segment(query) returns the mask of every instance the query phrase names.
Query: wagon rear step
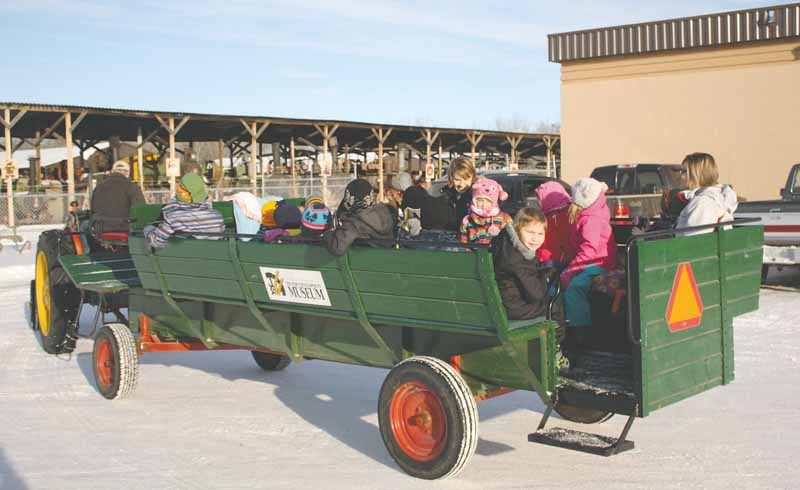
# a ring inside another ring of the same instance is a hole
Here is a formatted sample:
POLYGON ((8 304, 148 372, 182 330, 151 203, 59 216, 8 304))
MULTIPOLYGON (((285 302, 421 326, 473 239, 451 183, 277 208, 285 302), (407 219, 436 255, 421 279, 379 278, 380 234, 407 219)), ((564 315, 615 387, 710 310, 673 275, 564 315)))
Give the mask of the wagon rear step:
POLYGON ((625 354, 602 352, 581 352, 570 355, 571 369, 560 377, 554 403, 549 406, 543 415, 536 432, 529 434, 528 441, 575 450, 603 456, 610 456, 634 448, 634 442, 626 439, 635 417, 639 413, 638 404, 632 386, 632 372, 631 357, 625 354), (559 427, 544 429, 549 417, 554 409, 564 418, 575 422, 588 423, 604 422, 614 414, 623 414, 629 417, 619 437, 615 438, 559 427))
POLYGON ((548 429, 544 427, 553 409, 552 405, 547 408, 536 432, 528 434, 528 440, 532 442, 604 456, 611 456, 634 448, 634 441, 626 439, 635 417, 635 413, 630 415, 619 437, 615 438, 566 428, 555 427, 548 429))

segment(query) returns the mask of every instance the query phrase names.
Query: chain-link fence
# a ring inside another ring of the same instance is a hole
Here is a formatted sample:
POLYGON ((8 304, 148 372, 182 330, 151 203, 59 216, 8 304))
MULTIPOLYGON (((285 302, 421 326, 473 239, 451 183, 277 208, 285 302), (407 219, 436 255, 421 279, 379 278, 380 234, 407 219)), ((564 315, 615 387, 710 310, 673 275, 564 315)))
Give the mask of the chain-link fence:
MULTIPOLYGON (((341 177, 329 177, 324 183, 321 178, 267 179, 262 186, 259 182, 255 194, 260 197, 269 196, 279 196, 283 198, 317 196, 322 197, 328 205, 334 205, 340 201, 347 183, 353 178, 349 176, 341 177)), ((17 226, 36 224, 62 224, 69 207, 68 195, 62 192, 54 193, 47 192, 34 194, 20 193, 13 195, 15 222, 17 226)), ((217 188, 210 185, 209 194, 213 200, 220 200, 237 192, 252 192, 252 187, 217 188)), ((145 198, 148 203, 165 203, 170 199, 169 189, 145 190, 145 198)), ((0 224, 8 225, 8 205, 6 195, 2 194, 0 198, 0 224)), ((81 208, 88 209, 89 205, 86 193, 75 193, 75 199, 81 208)))

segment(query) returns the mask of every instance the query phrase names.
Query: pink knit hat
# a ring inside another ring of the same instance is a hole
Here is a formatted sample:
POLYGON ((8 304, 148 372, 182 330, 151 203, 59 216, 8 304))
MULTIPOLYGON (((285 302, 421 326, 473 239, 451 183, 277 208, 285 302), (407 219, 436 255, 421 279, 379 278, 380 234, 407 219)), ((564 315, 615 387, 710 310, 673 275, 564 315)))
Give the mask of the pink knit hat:
POLYGON ((562 185, 555 181, 548 181, 543 183, 535 189, 535 193, 538 199, 542 212, 546 214, 566 208, 570 205, 571 198, 562 185))
POLYGON ((508 194, 503 189, 499 183, 489 178, 481 177, 472 185, 472 193, 473 199, 480 197, 490 199, 496 206, 499 201, 505 200, 508 198, 508 194))
POLYGON ((476 199, 481 198, 489 199, 493 204, 493 209, 490 211, 491 215, 495 215, 499 213, 499 208, 498 201, 504 200, 508 199, 508 195, 503 189, 500 184, 493 180, 481 176, 472 186, 472 208, 473 212, 477 212, 475 207, 476 199))

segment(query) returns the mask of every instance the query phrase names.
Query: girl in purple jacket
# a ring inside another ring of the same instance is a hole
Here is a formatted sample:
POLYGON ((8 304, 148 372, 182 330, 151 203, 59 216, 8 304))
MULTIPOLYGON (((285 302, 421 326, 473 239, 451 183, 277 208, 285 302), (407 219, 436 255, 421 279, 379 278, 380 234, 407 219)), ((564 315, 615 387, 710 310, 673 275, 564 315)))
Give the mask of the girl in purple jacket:
POLYGON ((569 209, 570 230, 567 251, 567 266, 560 276, 564 291, 564 301, 569 329, 574 331, 575 337, 583 337, 585 332, 574 330, 591 326, 591 311, 588 296, 593 277, 607 273, 616 263, 616 245, 610 223, 610 212, 606 202, 605 192, 607 185, 591 178, 584 178, 577 181, 572 188, 572 202, 569 209))

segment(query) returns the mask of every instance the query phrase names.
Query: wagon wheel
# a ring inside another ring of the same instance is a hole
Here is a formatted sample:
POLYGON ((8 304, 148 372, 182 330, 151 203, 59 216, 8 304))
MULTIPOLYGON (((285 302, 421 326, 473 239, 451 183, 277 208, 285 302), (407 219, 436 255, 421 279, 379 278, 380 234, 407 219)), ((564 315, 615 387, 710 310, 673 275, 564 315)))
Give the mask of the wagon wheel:
POLYGON ((556 402, 554 409, 563 419, 574 422, 586 424, 602 423, 611 418, 614 414, 608 411, 584 408, 566 404, 562 402, 556 402))
POLYGON ((436 358, 418 356, 407 359, 395 366, 386 377, 380 392, 378 410, 380 431, 387 450, 400 467, 410 475, 426 479, 436 479, 450 477, 461 471, 475 451, 478 438, 478 420, 477 409, 472 393, 463 379, 450 365, 436 358))
POLYGON ((116 323, 104 325, 95 337, 93 353, 93 368, 97 390, 107 399, 123 398, 132 393, 137 383, 139 368, 139 362, 134 337, 127 325, 116 323))
POLYGON ((69 316, 75 313, 79 302, 79 293, 71 282, 58 261, 59 247, 59 230, 52 230, 41 233, 38 243, 31 306, 36 310, 31 316, 35 319, 34 328, 39 330, 43 349, 50 354, 68 353, 74 351, 76 340, 74 335, 69 334, 69 316))
POLYGON ((292 363, 291 358, 285 355, 274 354, 258 351, 251 351, 252 356, 259 367, 266 371, 279 371, 284 369, 292 363))

